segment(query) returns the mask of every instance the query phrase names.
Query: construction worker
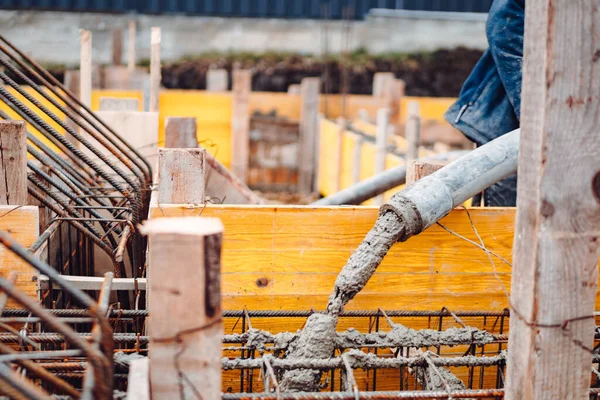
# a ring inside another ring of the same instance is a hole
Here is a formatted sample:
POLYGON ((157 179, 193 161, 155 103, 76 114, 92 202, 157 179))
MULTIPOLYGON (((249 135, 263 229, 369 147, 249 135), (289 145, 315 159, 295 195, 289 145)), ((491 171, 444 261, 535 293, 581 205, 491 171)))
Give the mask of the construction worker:
MULTIPOLYGON (((464 84, 457 102, 453 104, 445 114, 445 119, 478 146, 482 145, 519 127, 521 94, 525 0, 494 0, 488 16, 486 31, 489 46, 464 84)), ((486 206, 516 206, 516 174, 492 186, 484 192, 483 201, 486 206)))

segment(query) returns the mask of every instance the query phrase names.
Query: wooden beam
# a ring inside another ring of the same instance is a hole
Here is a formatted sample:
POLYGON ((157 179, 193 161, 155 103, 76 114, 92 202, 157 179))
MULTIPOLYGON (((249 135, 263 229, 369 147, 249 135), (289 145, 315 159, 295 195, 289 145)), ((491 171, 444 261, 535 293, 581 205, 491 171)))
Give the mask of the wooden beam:
POLYGON ((318 146, 318 123, 320 78, 303 78, 301 85, 301 95, 302 101, 300 119, 300 144, 299 167, 298 189, 301 194, 309 194, 316 190, 315 186, 318 157, 317 158, 318 146))
POLYGON ((447 163, 439 161, 428 161, 410 160, 407 162, 406 175, 406 185, 409 185, 422 178, 429 175, 445 166, 447 163))
POLYGON ((128 384, 127 391, 127 399, 132 400, 150 400, 150 360, 146 357, 131 360, 129 364, 128 384))
POLYGON ((421 119, 420 116, 419 103, 416 101, 410 101, 408 105, 408 112, 405 133, 405 137, 407 142, 406 157, 407 161, 419 158, 420 136, 421 119))
POLYGON ((229 85, 228 71, 225 69, 208 69, 206 76, 206 90, 209 92, 227 92, 229 85))
POLYGON ((136 98, 107 97, 100 97, 99 111, 124 111, 128 112, 133 111, 139 111, 139 100, 136 98))
POLYGON ((150 88, 149 111, 152 112, 159 112, 159 98, 161 79, 161 60, 160 56, 161 38, 161 27, 151 27, 151 53, 150 76, 150 88))
POLYGON ((128 22, 128 63, 127 61, 128 72, 131 74, 135 72, 136 64, 136 48, 135 44, 136 38, 136 23, 133 19, 128 22))
POLYGON ((165 124, 165 141, 164 148, 198 148, 197 129, 197 122, 195 117, 166 117, 165 124))
POLYGON ((28 196, 27 187, 27 160, 26 125, 24 121, 0 120, 0 205, 26 205, 28 196))
POLYGON ((81 47, 80 58, 80 69, 79 73, 80 79, 80 94, 79 99, 86 107, 91 107, 92 79, 92 35, 90 31, 81 29, 80 32, 80 43, 81 47))
MULTIPOLYGON (((102 290, 105 281, 104 277, 72 276, 68 275, 61 275, 71 286, 81 290, 90 290, 97 291, 102 290)), ((111 288, 112 291, 121 290, 126 290, 131 291, 135 290, 137 284, 137 289, 144 291, 146 290, 146 278, 113 278, 111 288)), ((39 289, 46 290, 50 288, 49 279, 46 275, 34 275, 32 278, 33 281, 37 280, 38 282, 39 289)), ((61 289, 60 287, 55 286, 51 287, 55 290, 61 289)))
MULTIPOLYGON (((390 110, 386 108, 378 109, 377 118, 376 145, 375 165, 374 168, 375 172, 374 175, 377 175, 386 170, 387 143, 390 119, 390 110)), ((375 205, 382 205, 384 201, 383 194, 374 198, 375 205)))
POLYGON ((158 166, 158 204, 205 204, 205 187, 206 153, 205 149, 159 149, 158 166))
POLYGON ((151 312, 148 320, 151 394, 153 399, 190 398, 219 399, 221 395, 221 366, 223 325, 222 320, 220 282, 221 268, 221 249, 223 226, 219 219, 194 217, 151 220, 143 226, 142 233, 149 235, 148 299, 151 312))
POLYGON ((597 117, 600 113, 600 28, 600 4, 596 1, 579 2, 547 0, 530 0, 526 9, 520 148, 517 210, 512 285, 506 399, 589 399, 590 376, 595 323, 594 313, 598 280, 598 247, 600 216, 600 175, 598 160, 600 148, 597 117))
POLYGON ((114 29, 112 32, 112 66, 118 66, 122 65, 123 41, 123 33, 122 29, 114 29))
POLYGON ((231 126, 232 132, 232 157, 231 166, 232 171, 243 183, 247 183, 247 177, 249 158, 249 138, 250 118, 249 99, 251 90, 252 78, 252 72, 249 70, 233 70, 233 82, 232 91, 233 97, 231 126))

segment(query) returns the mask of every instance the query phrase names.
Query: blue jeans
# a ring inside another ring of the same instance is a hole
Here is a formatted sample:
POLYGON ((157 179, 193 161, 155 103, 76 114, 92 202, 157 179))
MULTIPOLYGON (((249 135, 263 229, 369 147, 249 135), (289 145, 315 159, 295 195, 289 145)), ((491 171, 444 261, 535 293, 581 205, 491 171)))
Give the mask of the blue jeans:
MULTIPOLYGON (((458 99, 445 114, 445 119, 479 146, 519 127, 521 93, 525 7, 524 0, 495 0, 490 10, 486 28, 489 48, 483 55, 464 84, 458 99)), ((484 203, 489 206, 516 206, 516 174, 486 190, 484 196, 484 203)))

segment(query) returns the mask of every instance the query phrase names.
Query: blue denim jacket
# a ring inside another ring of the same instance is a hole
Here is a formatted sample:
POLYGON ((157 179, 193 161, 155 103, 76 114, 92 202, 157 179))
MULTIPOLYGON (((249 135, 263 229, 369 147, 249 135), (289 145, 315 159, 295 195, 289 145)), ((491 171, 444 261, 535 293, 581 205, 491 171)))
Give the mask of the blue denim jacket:
MULTIPOLYGON (((464 84, 458 99, 445 114, 445 119, 467 137, 478 145, 482 145, 519 127, 521 92, 525 0, 495 0, 489 12, 486 30, 489 46, 464 84)), ((516 175, 489 188, 485 194, 486 205, 495 206, 510 206, 516 204, 516 175)))

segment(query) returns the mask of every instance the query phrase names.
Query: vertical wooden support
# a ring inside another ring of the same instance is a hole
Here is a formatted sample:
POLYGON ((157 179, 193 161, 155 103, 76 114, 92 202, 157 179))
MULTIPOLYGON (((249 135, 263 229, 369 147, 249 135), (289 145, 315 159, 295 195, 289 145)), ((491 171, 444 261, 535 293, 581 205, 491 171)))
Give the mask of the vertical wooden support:
POLYGON ((402 120, 401 111, 401 101, 405 94, 405 90, 406 84, 404 80, 400 79, 394 79, 391 83, 389 96, 386 101, 386 107, 390 109, 390 123, 394 126, 400 126, 402 120))
POLYGON ((114 29, 112 32, 112 66, 118 66, 122 65, 123 41, 123 33, 122 29, 114 29))
POLYGON ((420 137, 420 132, 421 122, 419 104, 417 101, 410 101, 408 104, 408 112, 405 130, 405 137, 407 141, 406 157, 407 161, 418 159, 419 155, 420 137))
POLYGON ((505 396, 506 400, 555 399, 588 399, 595 323, 594 314, 598 277, 597 271, 600 216, 600 146, 597 117, 600 113, 600 32, 600 5, 598 1, 532 0, 527 2, 525 34, 517 212, 513 259, 507 381, 505 396))
POLYGON ((362 148, 364 140, 362 136, 358 136, 356 140, 354 148, 353 161, 353 169, 352 174, 353 179, 352 181, 354 185, 360 182, 361 163, 362 155, 362 148))
POLYGON ((198 148, 197 129, 197 121, 195 117, 166 117, 165 124, 165 148, 198 148))
POLYGON ((420 179, 431 174, 445 166, 446 164, 445 162, 437 161, 426 161, 410 160, 407 162, 406 175, 406 185, 411 184, 420 179))
POLYGON ((222 319, 220 288, 221 252, 223 225, 219 219, 212 218, 189 217, 185 218, 163 218, 147 221, 141 231, 149 236, 148 302, 151 313, 148 323, 150 342, 150 379, 152 399, 157 400, 178 398, 216 400, 221 398, 222 319))
POLYGON ((80 56, 80 100, 86 107, 91 107, 92 79, 92 36, 90 31, 84 30, 80 30, 80 39, 81 49, 80 56))
POLYGON ((159 185, 158 196, 158 204, 204 204, 205 200, 205 186, 206 154, 204 149, 194 148, 196 149, 159 149, 158 166, 158 181, 159 185))
POLYGON ((101 97, 99 104, 99 111, 126 111, 139 111, 139 100, 135 98, 128 98, 106 97, 101 97))
POLYGON ((135 46, 136 34, 136 24, 135 20, 130 20, 128 26, 128 61, 127 63, 128 71, 130 74, 134 73, 136 64, 136 50, 135 46))
POLYGON ((161 27, 151 27, 151 54, 150 77, 150 89, 149 112, 159 112, 159 95, 161 79, 161 62, 160 57, 161 35, 161 27))
POLYGON ((149 366, 150 362, 149 358, 145 357, 144 358, 136 359, 130 361, 129 368, 127 394, 127 400, 150 400, 150 385, 149 366))
POLYGON ((0 205, 26 205, 28 196, 27 187, 27 164, 26 125, 24 121, 0 120, 0 205))
MULTIPOLYGON (((376 150, 374 171, 376 176, 377 175, 385 171, 387 151, 387 142, 390 118, 390 110, 386 108, 378 109, 377 115, 376 136, 376 150)), ((375 205, 382 205, 384 200, 383 195, 374 197, 375 205)))
POLYGON ((229 84, 228 75, 228 71, 225 69, 208 69, 206 77, 206 90, 209 92, 224 92, 228 91, 229 84))
POLYGON ((302 101, 300 117, 300 144, 298 189, 301 194, 310 194, 315 190, 315 186, 318 156, 318 122, 319 102, 320 78, 303 78, 301 85, 301 93, 302 101))
POLYGON ((335 164, 336 170, 335 177, 336 175, 335 188, 336 192, 341 190, 341 178, 343 166, 343 143, 344 133, 346 129, 346 122, 344 118, 340 117, 337 120, 337 133, 335 155, 336 162, 335 164))
POLYGON ((232 81, 233 102, 232 107, 232 159, 231 163, 232 171, 243 183, 247 183, 247 177, 249 158, 249 135, 250 121, 249 98, 251 90, 252 74, 251 70, 234 70, 232 81))
POLYGON ((358 119, 364 122, 367 122, 367 124, 370 120, 368 110, 362 108, 358 110, 358 119))
POLYGON ((378 72, 373 75, 372 95, 375 97, 384 97, 386 93, 389 89, 392 83, 395 78, 394 74, 391 72, 378 72))

